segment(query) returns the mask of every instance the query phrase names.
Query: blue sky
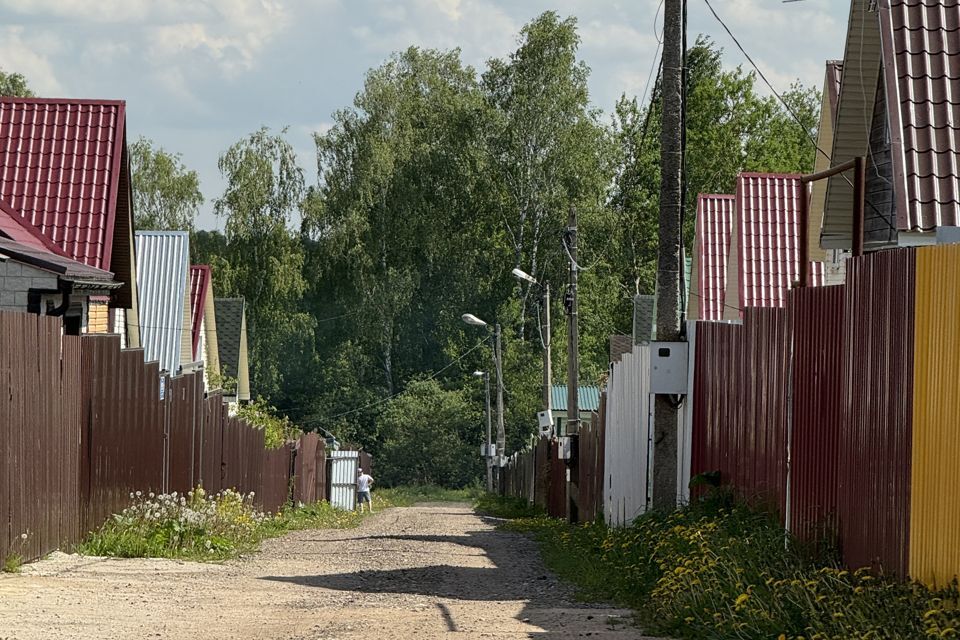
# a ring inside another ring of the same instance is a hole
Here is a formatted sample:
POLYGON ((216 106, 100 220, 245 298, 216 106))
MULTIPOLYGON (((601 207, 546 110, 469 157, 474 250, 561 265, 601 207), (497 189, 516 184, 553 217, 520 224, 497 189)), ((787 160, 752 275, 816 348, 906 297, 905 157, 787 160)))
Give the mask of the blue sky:
MULTIPOLYGON (((168 150, 181 153, 187 166, 198 171, 207 201, 197 225, 202 228, 223 227, 212 213, 212 201, 223 189, 216 158, 231 144, 262 125, 287 128, 310 182, 317 180, 312 132, 328 128, 334 111, 350 104, 369 68, 377 66, 393 52, 411 45, 435 48, 461 48, 464 61, 480 69, 490 57, 503 57, 515 48, 518 31, 523 24, 549 8, 578 18, 582 40, 581 56, 592 69, 590 88, 593 103, 607 113, 621 93, 643 95, 657 43, 659 0, 600 1, 596 0, 207 0, 0 0, 0 69, 25 73, 35 91, 43 96, 126 99, 130 140, 144 134, 168 150)), ((809 0, 784 4, 779 0, 716 0, 712 3, 774 85, 783 90, 794 80, 820 86, 824 59, 841 58, 849 4, 836 0, 809 0)), ((689 0, 690 38, 706 33, 725 49, 726 65, 747 64, 701 0, 689 0)))

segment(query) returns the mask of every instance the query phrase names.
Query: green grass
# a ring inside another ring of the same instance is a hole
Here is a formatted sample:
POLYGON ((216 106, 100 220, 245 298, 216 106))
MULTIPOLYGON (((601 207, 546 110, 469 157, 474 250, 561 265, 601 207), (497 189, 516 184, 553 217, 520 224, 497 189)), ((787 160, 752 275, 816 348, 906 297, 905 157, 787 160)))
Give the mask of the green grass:
MULTIPOLYGON (((611 602, 634 609, 647 632, 678 638, 755 639, 900 638, 957 637, 960 626, 960 590, 955 584, 938 591, 863 571, 847 572, 828 553, 815 554, 786 535, 778 521, 767 513, 734 503, 727 496, 716 496, 668 515, 648 514, 638 518, 630 528, 612 529, 599 522, 574 526, 542 516, 516 518, 502 525, 505 529, 530 533, 539 541, 546 565, 562 578, 574 584, 580 597, 588 601, 611 602)), ((501 498, 485 498, 502 513, 508 513, 517 506, 501 498)))
MULTIPOLYGON (((461 489, 449 489, 432 485, 424 485, 422 486, 406 486, 374 490, 372 494, 375 501, 383 500, 386 506, 411 506, 416 503, 429 502, 457 502, 472 503, 485 493, 478 487, 469 487, 461 489)), ((381 508, 377 503, 374 508, 381 508)))
POLYGON ((505 497, 493 494, 484 493, 477 498, 474 503, 475 510, 482 515, 508 519, 527 518, 536 518, 544 515, 542 508, 529 505, 528 501, 521 498, 505 497))
POLYGON ((2 572, 7 573, 18 573, 23 563, 23 557, 16 553, 12 553, 4 559, 2 567, 2 572))

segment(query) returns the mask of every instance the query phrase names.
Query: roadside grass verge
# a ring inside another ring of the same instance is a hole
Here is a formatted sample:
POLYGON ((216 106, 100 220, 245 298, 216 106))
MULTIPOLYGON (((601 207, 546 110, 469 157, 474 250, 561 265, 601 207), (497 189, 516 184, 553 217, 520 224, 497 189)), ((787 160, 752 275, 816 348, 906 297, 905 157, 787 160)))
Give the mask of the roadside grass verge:
MULTIPOLYGON (((91 556, 172 558, 199 561, 222 561, 256 551, 263 540, 279 536, 291 531, 307 529, 343 529, 356 527, 371 514, 336 509, 327 502, 285 508, 276 514, 263 513, 254 506, 254 494, 243 495, 231 490, 210 496, 199 488, 183 496, 176 493, 162 495, 131 493, 131 506, 111 518, 75 548, 78 553, 91 556)), ((380 510, 424 500, 427 495, 433 500, 444 494, 439 490, 403 489, 377 491, 374 495, 375 509, 380 510)))
POLYGON ((375 508, 388 508, 392 506, 404 507, 423 502, 455 502, 472 503, 486 493, 479 487, 468 487, 461 489, 450 489, 432 485, 414 485, 380 489, 372 492, 375 508), (380 505, 382 500, 384 506, 380 505))
POLYGON ((479 514, 498 518, 511 519, 524 519, 537 518, 545 515, 541 508, 531 505, 523 498, 506 497, 484 493, 477 498, 474 503, 474 509, 479 514))
MULTIPOLYGON (((938 591, 864 570, 850 572, 842 568, 830 552, 816 552, 788 537, 774 517, 718 494, 670 514, 649 513, 637 519, 632 527, 612 529, 599 522, 573 526, 542 516, 516 518, 502 525, 504 529, 529 533, 539 542, 546 565, 559 576, 575 585, 581 599, 610 602, 633 609, 646 631, 676 638, 814 640, 841 638, 960 638, 960 591, 956 582, 938 591)), ((504 503, 501 514, 516 508, 501 498, 487 497, 485 502, 504 503)))

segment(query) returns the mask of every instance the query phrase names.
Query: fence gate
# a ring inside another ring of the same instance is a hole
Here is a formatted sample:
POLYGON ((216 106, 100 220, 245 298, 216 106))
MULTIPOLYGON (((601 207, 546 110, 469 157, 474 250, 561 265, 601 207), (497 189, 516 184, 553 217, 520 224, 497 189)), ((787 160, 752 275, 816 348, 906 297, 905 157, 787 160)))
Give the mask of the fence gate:
POLYGON ((357 472, 359 464, 359 451, 331 451, 330 456, 330 502, 333 507, 346 510, 355 510, 357 498, 356 494, 357 472))

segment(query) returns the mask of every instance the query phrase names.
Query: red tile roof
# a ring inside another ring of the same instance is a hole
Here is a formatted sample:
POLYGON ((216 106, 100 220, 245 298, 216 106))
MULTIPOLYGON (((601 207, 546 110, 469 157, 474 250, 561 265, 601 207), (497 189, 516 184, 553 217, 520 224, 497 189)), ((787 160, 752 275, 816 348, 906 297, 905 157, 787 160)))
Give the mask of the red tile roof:
POLYGON ((51 252, 59 256, 66 257, 64 252, 24 219, 8 205, 0 199, 0 235, 19 243, 33 248, 51 252))
POLYGON ((881 2, 880 25, 894 168, 893 175, 898 178, 897 227, 909 230, 931 230, 939 226, 960 226, 960 68, 960 3, 953 1, 890 0, 889 5, 881 2))
POLYGON ((209 290, 211 279, 211 268, 206 265, 190 265, 190 287, 191 321, 193 356, 194 361, 200 361, 202 356, 198 352, 200 343, 201 325, 203 317, 205 300, 209 290))
POLYGON ((697 203, 696 246, 695 245, 698 285, 696 293, 699 297, 699 319, 715 321, 722 319, 724 314, 726 281, 731 236, 736 197, 729 195, 717 195, 699 194, 697 203))
POLYGON ((0 102, 0 198, 73 259, 101 269, 110 269, 125 132, 125 103, 120 101, 97 101, 2 98, 0 102))
MULTIPOLYGON (((784 307, 787 292, 798 279, 799 249, 798 200, 801 188, 798 175, 746 173, 738 176, 736 202, 736 231, 738 235, 740 307, 784 307)), ((815 286, 823 286, 823 269, 820 263, 811 263, 811 283, 815 286)))

